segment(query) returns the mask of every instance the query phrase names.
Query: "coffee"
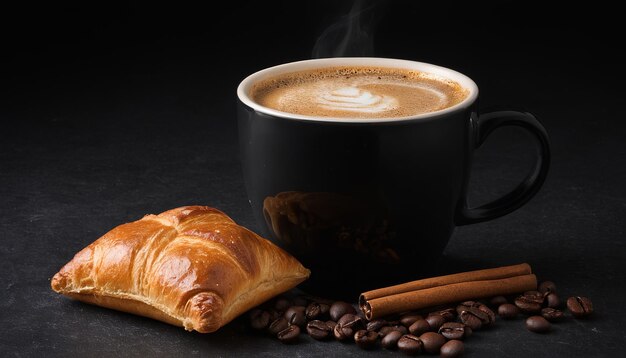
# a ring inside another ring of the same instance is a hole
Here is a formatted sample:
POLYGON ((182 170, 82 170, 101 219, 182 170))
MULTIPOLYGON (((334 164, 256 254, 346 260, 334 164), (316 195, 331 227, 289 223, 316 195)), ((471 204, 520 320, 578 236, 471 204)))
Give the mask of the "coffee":
POLYGON ((332 291, 337 298, 353 297, 374 287, 382 287, 414 278, 416 274, 432 270, 456 226, 486 221, 508 214, 528 201, 538 190, 546 176, 549 165, 549 144, 545 129, 530 113, 507 110, 481 114, 478 102, 478 87, 469 77, 444 67, 413 61, 379 58, 347 58, 318 59, 278 65, 249 75, 237 87, 237 112, 240 153, 246 189, 260 232, 298 259, 315 273, 301 288, 313 294, 332 291), (522 186, 492 203, 471 209, 467 195, 472 191, 467 186, 474 150, 501 126, 517 126, 531 133, 536 140, 535 164, 522 186))
POLYGON ((426 73, 407 69, 375 67, 330 67, 284 74, 259 81, 253 85, 250 95, 254 101, 263 106, 284 112, 310 116, 350 118, 375 118, 404 117, 441 110, 459 103, 468 96, 469 91, 453 81, 426 73))

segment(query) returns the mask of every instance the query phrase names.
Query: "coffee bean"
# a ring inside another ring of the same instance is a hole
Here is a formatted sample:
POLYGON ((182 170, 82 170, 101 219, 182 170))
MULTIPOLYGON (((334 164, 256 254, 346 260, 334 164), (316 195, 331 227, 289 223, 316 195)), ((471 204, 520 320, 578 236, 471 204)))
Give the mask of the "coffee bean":
POLYGON ((342 327, 338 324, 334 326, 333 333, 333 334, 336 340, 341 341, 346 340, 347 338, 347 334, 344 334, 342 327))
POLYGON ((384 327, 383 327, 378 331, 379 337, 383 338, 384 337, 388 334, 393 331, 395 331, 397 330, 390 326, 386 326, 384 327))
POLYGON ((473 330, 477 330, 481 328, 482 324, 481 320, 477 317, 466 311, 463 311, 460 316, 461 322, 465 325, 469 327, 473 330))
POLYGON ((301 296, 298 296, 293 299, 293 305, 296 306, 301 306, 305 307, 308 305, 308 301, 305 297, 301 296))
POLYGON ((560 299, 556 293, 550 293, 546 295, 545 300, 547 307, 552 308, 558 308, 561 304, 561 303, 560 299))
POLYGON ((397 345, 399 350, 404 353, 410 355, 414 355, 419 354, 423 348, 423 344, 419 337, 409 334, 403 336, 398 340, 397 345))
POLYGON ((492 298, 491 297, 490 304, 494 307, 498 307, 503 304, 508 303, 507 299, 503 296, 496 296, 492 298))
POLYGON ((267 311, 259 309, 255 309, 250 312, 250 321, 252 328, 259 330, 266 328, 269 325, 270 321, 270 315, 267 311))
POLYGON ((268 330, 272 335, 276 335, 281 331, 287 328, 289 324, 287 320, 283 317, 280 317, 275 320, 269 325, 268 330))
POLYGON ((481 305, 480 304, 479 302, 471 301, 467 301, 463 302, 456 307, 456 313, 460 315, 462 311, 466 310, 467 308, 474 307, 476 308, 481 305))
POLYGON ((429 353, 434 354, 438 354, 442 346, 446 343, 446 339, 443 335, 433 332, 427 332, 419 336, 420 340, 422 341, 424 350, 429 353))
POLYGON ((338 301, 333 303, 330 307, 330 316, 333 321, 337 321, 343 316, 348 313, 352 314, 356 314, 357 313, 354 307, 348 303, 340 301, 338 301))
POLYGON ((397 348, 397 343, 398 341, 403 335, 400 331, 394 330, 385 335, 382 339, 381 344, 384 348, 389 349, 393 349, 397 348))
POLYGON ((335 337, 339 340, 346 340, 352 338, 355 332, 361 329, 363 325, 362 322, 362 318, 354 314, 349 313, 342 316, 337 323, 334 330, 335 337))
POLYGON ((399 331, 404 334, 408 334, 409 333, 408 329, 404 326, 400 324, 394 326, 390 326, 394 329, 399 331))
POLYGON ((327 317, 329 316, 330 306, 329 304, 323 303, 319 303, 320 311, 320 317, 327 317))
POLYGON ((487 319, 482 321, 483 327, 493 325, 495 322, 496 318, 495 314, 491 309, 484 305, 481 305, 477 308, 481 311, 486 314, 487 318, 487 319))
POLYGON ((290 318, 289 324, 294 325, 296 325, 300 327, 304 327, 306 325, 307 321, 305 316, 301 314, 296 314, 293 314, 291 320, 290 318))
POLYGON ((361 317, 358 316, 353 314, 348 313, 343 316, 338 320, 337 324, 346 327, 354 328, 356 330, 360 329, 362 325, 362 321, 361 317))
POLYGON ((550 293, 557 293, 556 286, 553 281, 545 281, 541 283, 540 283, 538 287, 538 291, 543 294, 550 293))
POLYGON ((428 316, 424 319, 429 323, 431 330, 435 331, 439 329, 444 322, 446 321, 441 315, 437 314, 432 314, 428 316))
POLYGON ((273 309, 268 311, 269 315, 270 313, 270 322, 272 322, 278 319, 279 318, 283 317, 283 312, 279 312, 279 311, 273 309))
POLYGON ((358 330, 354 335, 354 340, 357 346, 362 349, 371 349, 376 346, 377 338, 378 336, 376 332, 364 330, 358 330))
POLYGON ((467 312, 471 312, 471 313, 479 318, 483 324, 487 324, 491 322, 492 320, 490 316, 490 312, 495 318, 495 314, 485 305, 481 305, 477 307, 470 307, 467 312))
POLYGON ((400 319, 400 323, 406 327, 407 327, 411 326, 414 322, 420 319, 422 319, 422 316, 417 314, 406 314, 408 315, 403 315, 400 319))
POLYGON ((396 331, 400 332, 403 335, 409 333, 406 327, 405 327, 401 325, 398 325, 394 326, 385 326, 380 329, 378 333, 380 338, 384 337, 391 332, 396 331))
POLYGON ((284 312, 284 317, 290 324, 295 325, 302 327, 306 324, 305 307, 301 306, 291 306, 284 312))
POLYGON ((551 327, 551 324, 544 317, 540 316, 532 316, 526 319, 526 328, 531 331, 537 333, 545 333, 549 331, 551 327))
POLYGON ((539 293, 537 291, 529 291, 517 297, 514 302, 517 307, 521 310, 528 313, 535 313, 540 311, 544 300, 543 295, 539 293), (537 292, 535 295, 534 292, 537 292))
POLYGON ((483 312, 479 309, 474 307, 469 307, 460 313, 460 318, 462 322, 473 330, 477 330, 481 328, 484 322, 488 322, 489 320, 487 314, 483 312))
POLYGON ((366 326, 366 329, 369 331, 378 331, 383 327, 387 325, 387 320, 377 319, 375 320, 369 321, 366 326))
POLYGON ((349 327, 343 327, 342 325, 338 324, 334 327, 333 333, 334 335, 337 340, 342 341, 349 340, 347 339, 353 338, 354 333, 355 333, 353 328, 349 327))
POLYGON ((299 339, 300 329, 298 326, 294 325, 290 325, 285 329, 281 331, 277 334, 278 339, 282 342, 285 343, 293 343, 297 341, 299 339))
POLYGON ((451 321, 453 321, 456 317, 456 312, 455 308, 449 308, 437 311, 436 311, 429 314, 430 315, 436 314, 442 316, 446 322, 451 321))
POLYGON ((328 338, 331 332, 330 328, 324 321, 314 320, 307 323, 306 329, 308 334, 313 338, 317 340, 322 340, 328 338))
POLYGON ((516 306, 512 304, 508 303, 507 303, 500 305, 498 308, 498 315, 504 319, 508 319, 507 320, 516 318, 520 312, 520 309, 516 306))
POLYGON ((284 298, 280 298, 276 300, 274 304, 274 308, 276 311, 283 312, 287 310, 288 308, 292 306, 292 304, 288 299, 284 298))
POLYGON ((329 320, 325 322, 328 327, 329 327, 330 331, 333 331, 335 327, 337 324, 337 323, 331 320, 329 320))
POLYGON ((418 336, 424 333, 432 330, 432 328, 428 322, 424 319, 422 319, 415 321, 409 328, 409 332, 414 335, 418 336))
POLYGON ((316 320, 321 314, 321 308, 319 304, 315 302, 311 302, 306 308, 305 311, 305 315, 308 320, 316 320))
POLYGON ((574 317, 579 318, 585 318, 593 313, 593 306, 592 302, 589 298, 580 296, 575 296, 567 299, 566 305, 574 317))
POLYGON ((295 305, 288 307, 284 312, 283 317, 289 320, 294 313, 300 313, 303 315, 305 315, 305 307, 301 306, 296 306, 295 305))
POLYGON ((465 312, 461 314, 461 322, 465 325, 470 328, 474 331, 482 328, 483 325, 479 318, 469 313, 465 312))
POLYGON ((439 332, 441 335, 448 339, 456 339, 458 340, 463 339, 471 335, 471 328, 462 323, 454 322, 446 322, 440 327, 439 332))
POLYGON ((441 347, 440 352, 440 357, 449 358, 453 358, 460 357, 464 352, 464 346, 463 342, 456 340, 450 340, 441 347))
POLYGON ((543 308, 541 312, 542 317, 546 319, 551 322, 557 322, 563 319, 564 317, 564 313, 560 310, 548 307, 549 308, 543 308))

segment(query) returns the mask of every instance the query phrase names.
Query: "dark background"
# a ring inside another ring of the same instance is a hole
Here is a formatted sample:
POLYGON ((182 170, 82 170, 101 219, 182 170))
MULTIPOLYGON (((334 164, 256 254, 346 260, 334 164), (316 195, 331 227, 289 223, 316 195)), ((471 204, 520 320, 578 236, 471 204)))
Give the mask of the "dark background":
MULTIPOLYGON (((238 161, 235 113, 235 90, 239 81, 256 70, 286 62, 310 58, 318 38, 353 7, 350 1, 235 1, 221 4, 223 11, 210 6, 139 4, 26 4, 1 8, 0 17, 0 356, 156 355, 179 356, 327 356, 364 354, 354 346, 334 342, 318 343, 307 339, 297 346, 285 346, 267 337, 252 334, 239 319, 213 335, 202 335, 143 318, 77 303, 52 293, 48 279, 79 250, 116 225, 178 206, 192 204, 216 206, 250 229, 258 228, 247 202, 238 161)), ((467 356, 616 356, 624 345, 624 310, 619 308, 625 292, 626 143, 624 54, 619 11, 602 2, 546 8, 545 2, 501 1, 459 4, 417 1, 385 1, 363 17, 362 24, 376 24, 357 40, 373 39, 373 55, 430 62, 456 69, 472 77, 480 85, 482 108, 498 104, 522 106, 538 114, 552 137, 553 165, 542 191, 524 208, 496 221, 457 229, 436 270, 443 273, 529 262, 539 277, 556 281, 563 296, 575 294, 591 297, 598 313, 585 322, 569 319, 544 336, 525 331, 522 321, 498 322, 498 328, 476 334, 467 342, 467 356)), ((470 186, 475 204, 498 196, 515 186, 531 165, 531 140, 517 130, 501 129, 477 153, 470 186)), ((326 35, 325 49, 332 52, 339 41, 326 35)), ((346 55, 360 54, 367 45, 348 48, 346 55)), ((379 350, 367 354, 392 356, 400 354, 379 350)))

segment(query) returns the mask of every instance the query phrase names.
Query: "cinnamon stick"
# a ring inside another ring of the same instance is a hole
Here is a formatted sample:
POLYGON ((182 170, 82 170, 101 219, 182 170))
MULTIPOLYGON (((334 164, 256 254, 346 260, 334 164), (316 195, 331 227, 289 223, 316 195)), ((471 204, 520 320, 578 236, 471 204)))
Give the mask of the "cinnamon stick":
POLYGON ((533 273, 532 272, 530 265, 526 263, 521 264, 466 272, 436 277, 418 280, 402 284, 369 291, 361 294, 364 299, 368 300, 400 293, 457 283, 473 281, 498 279, 529 274, 533 273))
POLYGON ((537 283, 535 275, 531 274, 531 267, 527 264, 516 265, 461 273, 425 279, 366 292, 359 297, 359 304, 367 319, 375 319, 392 313, 457 302, 470 299, 476 299, 499 295, 507 295, 536 289, 537 283))

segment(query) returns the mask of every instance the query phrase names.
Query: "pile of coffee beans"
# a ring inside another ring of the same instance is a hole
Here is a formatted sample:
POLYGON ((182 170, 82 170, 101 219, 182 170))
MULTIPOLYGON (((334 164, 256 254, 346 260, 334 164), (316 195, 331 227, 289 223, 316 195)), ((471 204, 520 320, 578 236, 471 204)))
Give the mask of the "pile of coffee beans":
MULTIPOLYGON (((307 296, 280 296, 251 311, 249 315, 252 328, 263 331, 287 344, 299 342, 301 333, 305 332, 315 340, 335 340, 345 342, 354 342, 359 348, 368 350, 381 348, 399 351, 409 355, 416 355, 421 353, 438 354, 442 357, 458 357, 464 353, 464 341, 476 331, 493 326, 497 317, 508 320, 514 319, 525 313, 528 317, 525 322, 527 330, 538 333, 550 332, 552 324, 565 318, 566 314, 561 309, 562 304, 553 282, 545 281, 540 284, 537 291, 528 291, 516 297, 497 296, 485 301, 464 301, 452 307, 446 307, 431 311, 419 312, 408 312, 383 319, 366 320, 361 312, 349 303, 307 296)), ((589 316, 594 310, 589 298, 576 296, 568 299, 566 304, 573 317, 582 318, 589 316)))
MULTIPOLYGON (((516 317, 521 313, 525 314, 529 316, 526 320, 526 328, 532 332, 541 333, 545 333, 551 331, 551 323, 556 323, 564 319, 566 316, 565 312, 561 310, 562 306, 561 300, 557 293, 556 285, 551 281, 544 281, 538 287, 538 291, 529 291, 525 292, 514 299, 514 305, 505 302, 506 298, 502 297, 497 298, 499 303, 498 312, 501 317, 507 319, 512 319, 516 317)), ((585 318, 593 313, 593 306, 591 300, 585 297, 577 296, 568 298, 566 305, 572 316, 576 318, 585 318)))

